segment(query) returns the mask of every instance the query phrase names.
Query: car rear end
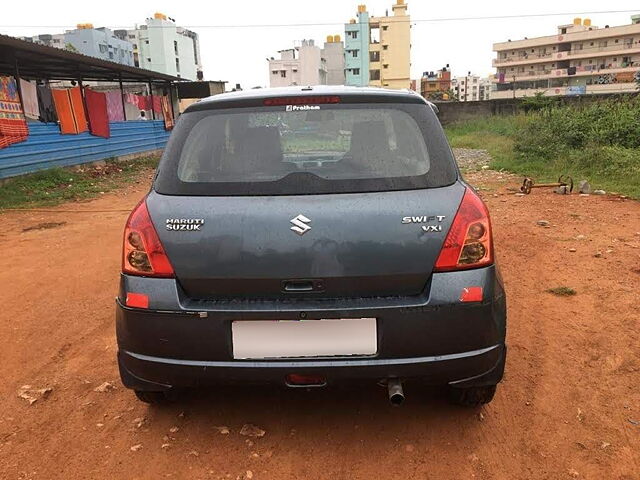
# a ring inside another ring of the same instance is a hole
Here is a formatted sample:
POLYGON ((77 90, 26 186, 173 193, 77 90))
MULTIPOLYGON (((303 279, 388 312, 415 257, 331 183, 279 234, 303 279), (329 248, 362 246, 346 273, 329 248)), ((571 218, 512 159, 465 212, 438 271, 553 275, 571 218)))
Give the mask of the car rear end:
POLYGON ((124 385, 140 392, 159 392, 176 388, 229 383, 275 383, 303 387, 355 380, 417 381, 449 385, 460 390, 495 386, 502 377, 505 354, 505 295, 494 260, 490 220, 485 206, 472 189, 461 181, 451 151, 434 112, 418 95, 369 89, 320 90, 292 89, 221 97, 194 105, 182 115, 164 153, 153 188, 132 213, 125 230, 123 264, 117 307, 118 360, 124 385))

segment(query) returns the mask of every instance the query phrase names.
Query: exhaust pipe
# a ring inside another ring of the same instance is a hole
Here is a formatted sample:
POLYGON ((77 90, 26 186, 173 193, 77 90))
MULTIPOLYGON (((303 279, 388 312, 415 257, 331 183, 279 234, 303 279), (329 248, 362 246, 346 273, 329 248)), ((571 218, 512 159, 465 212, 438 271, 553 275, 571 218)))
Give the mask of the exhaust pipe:
POLYGON ((402 383, 398 378, 388 379, 387 385, 388 387, 388 394, 390 403, 394 406, 400 406, 404 401, 405 397, 403 391, 402 383))

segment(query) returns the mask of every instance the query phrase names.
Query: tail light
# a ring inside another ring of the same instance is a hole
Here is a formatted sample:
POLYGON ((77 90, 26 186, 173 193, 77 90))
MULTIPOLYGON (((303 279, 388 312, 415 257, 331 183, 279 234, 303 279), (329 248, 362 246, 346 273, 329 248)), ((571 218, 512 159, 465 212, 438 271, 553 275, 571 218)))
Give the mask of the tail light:
POLYGON ((494 259, 491 226, 487 208, 476 193, 467 188, 459 208, 435 265, 434 271, 448 271, 475 268, 493 264, 494 259))
POLYGON ((125 227, 123 247, 123 255, 122 272, 128 274, 153 277, 174 277, 174 271, 166 254, 151 220, 146 204, 146 199, 143 199, 135 208, 130 215, 125 227))

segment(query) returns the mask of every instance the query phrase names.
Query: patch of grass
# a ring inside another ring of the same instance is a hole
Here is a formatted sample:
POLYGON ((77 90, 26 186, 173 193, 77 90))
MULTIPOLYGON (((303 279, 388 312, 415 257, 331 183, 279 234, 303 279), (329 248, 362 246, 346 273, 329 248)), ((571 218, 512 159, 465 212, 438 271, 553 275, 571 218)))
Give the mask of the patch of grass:
POLYGON ((640 100, 629 99, 627 103, 620 101, 603 102, 582 108, 574 107, 555 107, 547 111, 499 117, 490 117, 449 125, 445 129, 452 147, 486 149, 492 157, 491 168, 531 177, 538 183, 556 181, 560 175, 571 175, 576 183, 583 179, 588 179, 593 188, 622 193, 634 198, 640 198, 640 121, 640 100))
POLYGON ((0 187, 0 210, 6 208, 24 208, 57 205, 64 202, 81 200, 96 197, 102 192, 107 192, 118 188, 137 179, 140 171, 156 168, 159 160, 158 156, 150 156, 127 161, 107 161, 106 165, 99 167, 82 166, 73 168, 56 168, 19 177, 11 180, 0 187))
POLYGON ((557 296, 573 296, 577 294, 577 292, 573 289, 569 287, 565 286, 560 286, 558 287, 551 288, 547 290, 545 290, 549 293, 553 294, 557 296))

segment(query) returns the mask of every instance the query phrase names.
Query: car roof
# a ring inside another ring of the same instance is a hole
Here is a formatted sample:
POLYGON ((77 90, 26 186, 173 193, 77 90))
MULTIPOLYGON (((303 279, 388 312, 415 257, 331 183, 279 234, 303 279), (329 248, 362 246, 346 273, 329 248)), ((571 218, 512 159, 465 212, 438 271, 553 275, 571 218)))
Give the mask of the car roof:
POLYGON ((396 90, 374 87, 332 86, 321 85, 319 86, 306 86, 263 88, 258 88, 249 90, 223 93, 204 98, 187 108, 185 113, 191 110, 200 110, 209 106, 215 108, 217 103, 225 103, 251 101, 258 101, 269 98, 280 97, 331 95, 359 96, 366 97, 383 97, 389 100, 396 98, 400 101, 403 99, 411 99, 414 103, 418 98, 425 103, 430 104, 414 91, 407 89, 396 90))

